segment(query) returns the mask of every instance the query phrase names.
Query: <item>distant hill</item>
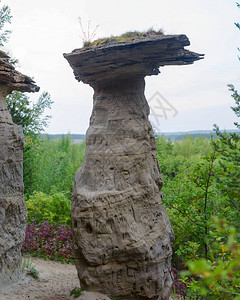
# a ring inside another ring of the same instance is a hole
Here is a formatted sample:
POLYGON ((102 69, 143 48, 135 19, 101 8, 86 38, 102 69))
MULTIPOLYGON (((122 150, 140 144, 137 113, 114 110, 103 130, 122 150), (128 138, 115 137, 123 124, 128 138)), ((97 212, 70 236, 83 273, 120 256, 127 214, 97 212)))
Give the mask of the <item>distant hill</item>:
POLYGON ((85 140, 85 134, 41 134, 41 137, 44 138, 47 136, 52 140, 55 139, 61 139, 63 135, 64 136, 70 135, 71 140, 75 142, 80 142, 84 140, 85 140))
MULTIPOLYGON (((195 131, 179 132, 159 132, 155 134, 159 135, 163 135, 167 138, 171 140, 180 140, 184 139, 188 136, 192 136, 194 139, 198 137, 204 137, 210 140, 211 136, 216 137, 216 135, 214 131, 210 130, 193 130, 195 131)), ((240 130, 237 130, 233 129, 231 130, 224 130, 228 133, 232 132, 231 133, 235 132, 240 135, 240 130)))
MULTIPOLYGON (((214 138, 216 135, 214 131, 210 130, 193 130, 195 131, 179 132, 156 132, 155 134, 159 135, 163 135, 167 138, 171 140, 180 140, 184 139, 188 136, 192 136, 193 138, 200 137, 205 137, 209 139, 213 134, 214 138)), ((76 143, 81 142, 86 138, 85 134, 69 134, 72 141, 76 143)), ((59 139, 63 136, 69 135, 67 134, 43 134, 41 135, 43 138, 47 136, 51 139, 59 139)), ((233 129, 231 130, 224 130, 227 132, 235 132, 240 135, 240 130, 237 130, 233 129)))

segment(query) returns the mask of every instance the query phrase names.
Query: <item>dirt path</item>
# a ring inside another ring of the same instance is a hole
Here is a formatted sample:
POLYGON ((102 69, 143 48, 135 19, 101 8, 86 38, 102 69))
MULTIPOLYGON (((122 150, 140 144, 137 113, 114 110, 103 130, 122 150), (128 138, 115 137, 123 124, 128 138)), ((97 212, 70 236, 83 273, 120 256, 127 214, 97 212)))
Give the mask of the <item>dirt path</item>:
POLYGON ((68 264, 62 264, 58 262, 47 261, 37 258, 31 258, 32 263, 39 272, 39 279, 34 279, 30 276, 24 276, 19 282, 7 287, 1 288, 0 293, 0 300, 31 300, 35 299, 44 300, 65 300, 74 299, 70 297, 70 291, 76 287, 79 287, 79 283, 76 270, 74 265, 68 264))
MULTIPOLYGON (((70 291, 74 289, 75 287, 79 287, 79 283, 76 270, 74 265, 68 264, 62 264, 58 262, 46 261, 42 259, 36 258, 31 258, 31 262, 39 272, 39 279, 35 279, 31 276, 27 275, 23 276, 21 280, 17 283, 15 283, 10 286, 5 287, 0 289, 0 300, 71 300, 75 298, 70 297, 70 291)), ((83 299, 105 299, 105 298, 89 296, 87 297, 83 297, 83 299)), ((169 300, 172 300, 171 296, 169 300)))

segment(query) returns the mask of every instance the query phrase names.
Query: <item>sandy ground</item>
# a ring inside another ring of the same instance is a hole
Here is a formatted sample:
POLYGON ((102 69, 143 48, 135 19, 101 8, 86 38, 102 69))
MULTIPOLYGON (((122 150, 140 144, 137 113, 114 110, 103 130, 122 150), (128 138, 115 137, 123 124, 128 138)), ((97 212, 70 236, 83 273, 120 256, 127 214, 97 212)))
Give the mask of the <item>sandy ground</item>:
MULTIPOLYGON (((18 283, 14 283, 1 289, 0 292, 0 300, 68 300, 72 300, 75 298, 70 297, 70 293, 75 287, 79 287, 79 283, 76 270, 74 265, 68 264, 62 264, 58 262, 48 261, 41 259, 32 257, 30 261, 35 268, 39 271, 39 279, 35 279, 31 276, 23 274, 21 279, 18 283)), ((108 298, 90 295, 91 294, 81 296, 77 299, 90 300, 96 300, 94 299, 103 300, 108 298)), ((173 297, 168 300, 174 299, 173 297)))
POLYGON ((36 258, 31 258, 32 263, 39 272, 39 278, 37 280, 30 276, 25 276, 17 283, 1 288, 0 293, 0 300, 31 300, 35 299, 44 300, 63 300, 74 299, 70 296, 70 292, 76 287, 79 287, 79 283, 76 270, 74 265, 68 264, 62 264, 58 262, 46 261, 42 259, 36 258))

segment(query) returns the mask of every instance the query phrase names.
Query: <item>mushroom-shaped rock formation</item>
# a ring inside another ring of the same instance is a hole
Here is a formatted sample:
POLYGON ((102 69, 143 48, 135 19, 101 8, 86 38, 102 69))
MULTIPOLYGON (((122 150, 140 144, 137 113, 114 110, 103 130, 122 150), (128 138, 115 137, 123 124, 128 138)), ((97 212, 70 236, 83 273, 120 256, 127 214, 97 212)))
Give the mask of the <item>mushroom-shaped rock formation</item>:
POLYGON ((11 91, 16 90, 23 92, 35 92, 40 89, 34 83, 32 79, 15 70, 13 66, 9 63, 9 58, 4 52, 0 51, 0 287, 18 279, 20 272, 20 265, 21 249, 25 238, 26 220, 26 207, 24 198, 23 171, 22 167, 24 139, 21 126, 14 124, 10 115, 7 109, 6 101, 6 97, 11 91))
POLYGON ((89 128, 86 135, 86 154, 81 168, 77 171, 73 190, 72 207, 73 253, 81 287, 87 290, 112 295, 121 299, 168 299, 172 283, 170 272, 170 265, 172 253, 171 245, 174 235, 165 208, 161 203, 163 196, 161 192, 162 182, 159 165, 156 157, 157 151, 156 143, 151 125, 148 119, 149 107, 144 94, 144 76, 159 74, 158 66, 190 64, 203 56, 189 51, 183 48, 189 44, 189 39, 184 35, 178 35, 166 36, 162 35, 148 37, 121 44, 106 45, 85 47, 64 55, 73 69, 76 79, 92 86, 94 90, 94 96, 93 109, 89 128))

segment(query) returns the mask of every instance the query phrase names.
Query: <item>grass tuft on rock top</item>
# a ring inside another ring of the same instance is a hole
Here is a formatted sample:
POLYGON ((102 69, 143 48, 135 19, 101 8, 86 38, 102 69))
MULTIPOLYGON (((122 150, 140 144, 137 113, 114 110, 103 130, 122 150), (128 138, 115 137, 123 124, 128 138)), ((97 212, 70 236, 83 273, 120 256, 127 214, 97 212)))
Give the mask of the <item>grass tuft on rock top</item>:
POLYGON ((123 35, 117 36, 112 36, 98 39, 92 42, 88 41, 84 42, 84 48, 98 47, 110 45, 119 44, 129 43, 130 42, 139 40, 155 36, 162 36, 164 33, 162 29, 158 30, 157 31, 152 28, 151 28, 146 31, 141 32, 139 31, 131 31, 121 34, 123 35))

